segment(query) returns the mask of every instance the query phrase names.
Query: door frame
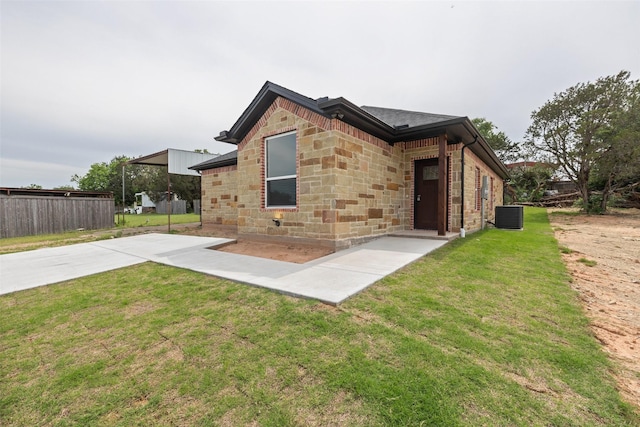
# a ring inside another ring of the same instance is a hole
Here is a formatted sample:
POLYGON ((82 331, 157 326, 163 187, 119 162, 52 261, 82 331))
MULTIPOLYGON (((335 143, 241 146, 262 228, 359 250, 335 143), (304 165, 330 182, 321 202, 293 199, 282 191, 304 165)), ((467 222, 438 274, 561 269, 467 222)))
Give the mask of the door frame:
MULTIPOLYGON (((410 213, 411 217, 410 222, 410 230, 416 230, 416 220, 415 215, 416 191, 416 162, 432 159, 438 159, 438 155, 434 153, 430 155, 411 157, 411 189, 410 193, 411 200, 410 213)), ((447 183, 446 184, 446 200, 445 215, 446 231, 451 232, 451 188, 452 184, 451 179, 451 154, 447 152, 445 163, 446 172, 445 174, 447 183)), ((440 211, 437 215, 441 215, 440 211)))
POLYGON ((418 159, 414 160, 414 169, 415 171, 413 179, 414 204, 413 209, 414 215, 413 223, 414 229, 437 230, 439 215, 437 203, 438 194, 439 172, 438 158, 418 159), (424 181, 423 174, 425 168, 430 168, 435 166, 435 178, 431 177, 429 181, 424 181), (417 188, 421 188, 421 194, 418 194, 417 188), (423 200, 418 200, 421 195, 423 200))

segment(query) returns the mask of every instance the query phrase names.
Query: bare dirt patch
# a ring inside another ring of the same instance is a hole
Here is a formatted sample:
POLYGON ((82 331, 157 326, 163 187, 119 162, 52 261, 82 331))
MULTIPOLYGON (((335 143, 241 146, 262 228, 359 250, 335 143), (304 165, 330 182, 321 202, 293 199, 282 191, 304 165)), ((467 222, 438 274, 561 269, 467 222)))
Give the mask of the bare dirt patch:
MULTIPOLYGON (((219 251, 283 261, 302 264, 330 254, 334 252, 333 250, 319 246, 291 243, 276 243, 238 239, 236 243, 214 248, 219 251)), ((237 234, 231 230, 215 227, 191 228, 185 231, 184 234, 212 237, 216 237, 232 239, 237 239, 237 234)))
MULTIPOLYGON (((221 250, 228 252, 289 262, 298 263, 305 263, 334 252, 327 248, 302 244, 287 244, 246 241, 240 240, 236 244, 230 245, 221 250)), ((97 230, 89 230, 85 233, 64 237, 50 241, 46 239, 29 242, 22 242, 11 244, 4 243, 0 248, 0 254, 78 243, 90 242, 107 238, 123 237, 151 233, 164 233, 168 232, 168 226, 145 226, 119 229, 97 230)), ((238 234, 231 229, 227 229, 216 227, 204 227, 197 223, 188 223, 171 225, 171 232, 187 235, 236 239, 238 234)))
POLYGON ((237 242, 217 248, 220 251, 251 256, 259 257, 282 261, 302 264, 310 261, 333 253, 331 249, 316 246, 297 244, 273 243, 259 242, 247 240, 238 240, 237 242))
POLYGON ((616 210, 606 215, 576 215, 569 209, 549 209, 551 225, 554 229, 556 238, 563 249, 563 258, 573 278, 572 287, 578 292, 586 313, 590 320, 593 332, 618 367, 616 374, 617 380, 621 393, 625 399, 640 408, 640 209, 616 210))

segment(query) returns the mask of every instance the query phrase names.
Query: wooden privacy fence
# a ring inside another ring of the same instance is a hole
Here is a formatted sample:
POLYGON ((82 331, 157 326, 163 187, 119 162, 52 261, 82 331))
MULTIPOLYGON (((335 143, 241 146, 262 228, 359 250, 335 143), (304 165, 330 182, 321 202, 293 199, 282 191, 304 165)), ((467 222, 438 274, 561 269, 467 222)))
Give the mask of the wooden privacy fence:
POLYGON ((66 197, 19 195, 8 195, 0 194, 0 238, 17 237, 30 235, 51 234, 80 229, 93 229, 110 228, 114 226, 115 207, 113 198, 66 197))
MULTIPOLYGON (((186 204, 186 200, 172 200, 171 203, 171 215, 183 214, 187 214, 186 204)), ((167 201, 163 200, 156 203, 156 213, 161 214, 168 214, 167 201)))

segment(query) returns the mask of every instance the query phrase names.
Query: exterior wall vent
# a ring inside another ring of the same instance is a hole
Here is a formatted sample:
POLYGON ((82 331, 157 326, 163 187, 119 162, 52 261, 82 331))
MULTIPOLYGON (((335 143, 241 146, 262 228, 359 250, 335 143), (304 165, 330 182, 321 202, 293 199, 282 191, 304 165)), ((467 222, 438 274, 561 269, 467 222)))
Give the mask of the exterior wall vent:
POLYGON ((495 211, 495 222, 496 228, 502 229, 519 230, 523 230, 523 206, 515 205, 508 205, 504 206, 496 206, 495 211))

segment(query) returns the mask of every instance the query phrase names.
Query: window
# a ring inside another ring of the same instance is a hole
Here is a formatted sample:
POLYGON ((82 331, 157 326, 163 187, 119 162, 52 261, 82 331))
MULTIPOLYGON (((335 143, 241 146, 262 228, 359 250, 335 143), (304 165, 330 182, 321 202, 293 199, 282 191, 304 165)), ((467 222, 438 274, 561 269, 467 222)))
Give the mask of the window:
POLYGON ((494 177, 492 177, 490 178, 489 197, 490 202, 489 211, 492 212, 493 212, 494 208, 494 177))
POLYGON ((482 201, 481 200, 481 178, 480 169, 476 166, 475 173, 475 208, 476 210, 480 210, 482 201))
POLYGON ((439 179, 438 172, 438 165, 435 165, 431 166, 424 166, 423 169, 423 179, 424 181, 429 180, 437 180, 439 179))
POLYGON ((266 183, 265 200, 265 206, 268 208, 279 207, 295 207, 297 202, 296 197, 297 168, 296 137, 296 132, 290 132, 265 139, 265 152, 266 156, 265 179, 266 183))

